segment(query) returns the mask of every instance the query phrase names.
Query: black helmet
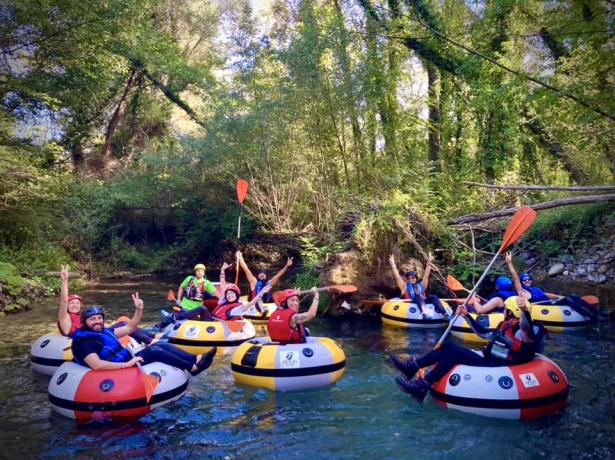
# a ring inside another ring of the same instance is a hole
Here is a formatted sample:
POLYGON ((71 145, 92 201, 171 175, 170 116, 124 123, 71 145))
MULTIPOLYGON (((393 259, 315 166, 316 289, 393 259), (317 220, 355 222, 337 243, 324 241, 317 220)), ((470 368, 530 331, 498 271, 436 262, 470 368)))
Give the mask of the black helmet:
POLYGON ((81 319, 82 323, 86 323, 84 322, 90 317, 97 315, 102 315, 104 320, 105 313, 104 312, 103 308, 99 306, 93 305, 82 311, 81 315, 81 319))

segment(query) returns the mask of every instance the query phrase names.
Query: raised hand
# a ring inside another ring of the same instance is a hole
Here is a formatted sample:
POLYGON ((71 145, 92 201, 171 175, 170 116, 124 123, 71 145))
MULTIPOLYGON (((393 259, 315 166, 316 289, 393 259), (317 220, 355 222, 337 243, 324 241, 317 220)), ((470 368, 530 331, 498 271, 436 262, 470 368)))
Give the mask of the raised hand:
POLYGON ((67 264, 65 265, 61 265, 60 277, 62 282, 68 282, 69 278, 69 265, 67 264))
POLYGON ((395 261, 394 256, 395 255, 391 254, 388 259, 391 266, 394 267, 395 267, 395 261))
POLYGON ((225 262, 223 262, 221 269, 221 271, 223 271, 233 266, 233 264, 229 264, 225 262))
POLYGON ((505 260, 508 265, 511 265, 512 263, 512 253, 508 251, 507 251, 505 255, 505 260))
POLYGON ((293 257, 289 257, 286 264, 286 268, 287 266, 288 268, 292 266, 293 264, 293 257))
POLYGON ((143 300, 139 298, 139 296, 138 292, 134 292, 136 293, 132 294, 133 303, 135 307, 136 310, 141 310, 141 312, 144 308, 144 304, 143 300))

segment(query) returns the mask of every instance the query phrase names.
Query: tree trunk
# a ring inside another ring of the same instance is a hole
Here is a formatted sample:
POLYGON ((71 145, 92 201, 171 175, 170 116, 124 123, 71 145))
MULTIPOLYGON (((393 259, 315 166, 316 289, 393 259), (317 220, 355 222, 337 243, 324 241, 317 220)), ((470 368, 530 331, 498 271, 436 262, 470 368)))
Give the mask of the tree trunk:
POLYGON ((122 95, 116 107, 108 124, 105 134, 105 139, 101 159, 105 168, 112 156, 112 139, 115 131, 123 115, 126 104, 126 100, 130 91, 134 86, 137 70, 133 68, 131 70, 122 95))
POLYGON ((599 186, 545 186, 523 185, 497 185, 478 183, 477 182, 463 181, 462 183, 469 186, 489 188, 491 189, 512 190, 524 190, 528 191, 533 190, 566 191, 573 191, 577 192, 590 191, 608 191, 615 190, 615 185, 599 186))
MULTIPOLYGON (((615 201, 615 194, 606 194, 604 195, 591 195, 576 197, 569 197, 531 205, 530 207, 535 210, 549 209, 562 206, 603 202, 610 201, 615 201)), ((470 223, 508 216, 514 214, 518 208, 514 207, 500 210, 483 213, 465 215, 448 221, 446 225, 464 225, 470 223)))
POLYGON ((428 76, 428 96, 429 118, 429 130, 428 134, 429 154, 429 159, 432 166, 436 172, 442 171, 440 162, 441 156, 441 104, 440 97, 441 87, 439 70, 436 66, 429 62, 424 62, 428 76))

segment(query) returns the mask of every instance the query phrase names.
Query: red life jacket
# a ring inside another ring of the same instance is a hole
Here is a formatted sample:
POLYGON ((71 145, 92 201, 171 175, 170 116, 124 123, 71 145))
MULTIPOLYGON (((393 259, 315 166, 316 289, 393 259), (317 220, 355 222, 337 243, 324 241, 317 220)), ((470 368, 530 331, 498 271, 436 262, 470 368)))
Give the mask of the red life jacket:
POLYGON ((515 334, 519 324, 519 320, 514 318, 500 323, 494 332, 490 341, 485 350, 487 354, 504 360, 514 364, 518 364, 531 361, 535 353, 535 345, 531 343, 525 343, 517 338, 515 334))
POLYGON ((64 334, 60 327, 59 322, 57 324, 58 329, 60 333, 60 334, 65 335, 69 337, 72 337, 76 331, 78 329, 82 327, 81 318, 79 313, 72 313, 68 312, 69 316, 71 320, 71 326, 69 331, 68 334, 64 334))
POLYGON ((297 324, 298 330, 293 328, 291 325, 291 318, 298 313, 289 308, 277 308, 269 318, 267 326, 268 334, 272 341, 284 343, 305 343, 305 330, 302 324, 297 324))
POLYGON ((242 316, 235 315, 229 316, 231 309, 244 305, 240 302, 235 302, 233 303, 226 303, 219 306, 213 311, 213 316, 219 319, 226 320, 241 320, 242 316))

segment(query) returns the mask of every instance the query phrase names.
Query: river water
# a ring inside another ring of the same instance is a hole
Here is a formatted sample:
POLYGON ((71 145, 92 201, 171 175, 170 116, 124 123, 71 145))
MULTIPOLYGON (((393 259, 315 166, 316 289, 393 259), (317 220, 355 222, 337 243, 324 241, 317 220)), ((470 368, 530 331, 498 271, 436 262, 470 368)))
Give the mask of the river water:
MULTIPOLYGON (((364 458, 368 459, 453 458, 458 459, 613 458, 615 450, 615 401, 614 386, 615 326, 609 323, 565 334, 551 334, 544 353, 559 364, 570 380, 569 405, 563 413, 532 422, 502 421, 440 408, 428 397, 422 406, 398 389, 393 380, 396 373, 386 362, 389 353, 428 352, 443 331, 404 331, 383 327, 379 320, 330 320, 317 318, 310 324, 313 335, 333 337, 345 351, 347 362, 345 374, 335 385, 314 392, 280 393, 235 384, 230 372, 230 356, 217 357, 212 367, 191 381, 186 395, 180 400, 158 409, 137 421, 120 426, 100 426, 79 427, 71 420, 53 413, 47 399, 48 377, 31 372, 28 359, 30 345, 38 336, 53 330, 58 299, 53 299, 27 312, 0 319, 3 335, 0 344, 0 420, 0 458, 14 459, 45 458, 233 458, 364 458)), ((102 304, 112 316, 132 313, 130 292, 137 290, 145 301, 144 324, 155 322, 166 303, 166 291, 174 285, 158 280, 145 280, 138 282, 106 282, 81 293, 87 304, 102 304)))

